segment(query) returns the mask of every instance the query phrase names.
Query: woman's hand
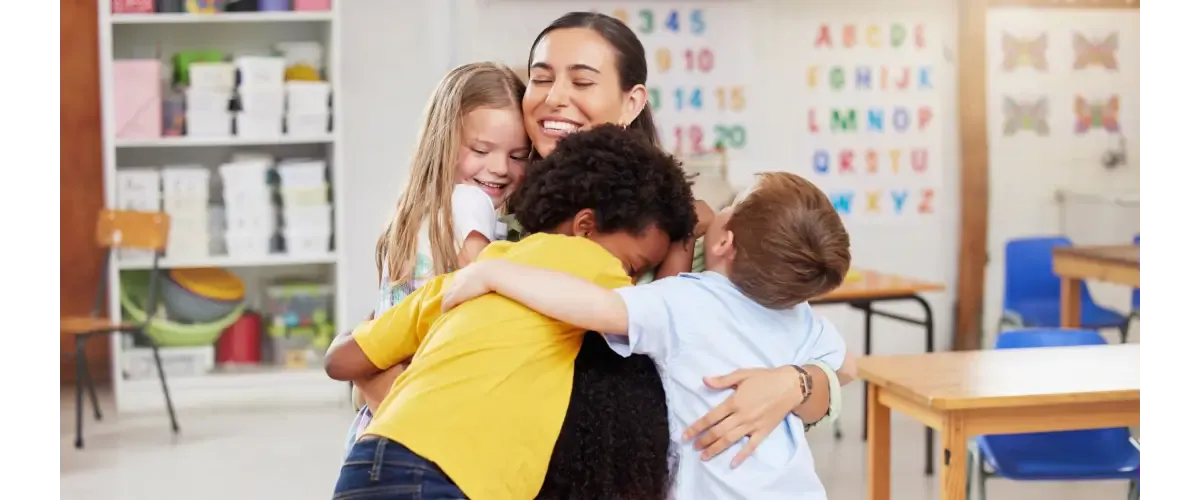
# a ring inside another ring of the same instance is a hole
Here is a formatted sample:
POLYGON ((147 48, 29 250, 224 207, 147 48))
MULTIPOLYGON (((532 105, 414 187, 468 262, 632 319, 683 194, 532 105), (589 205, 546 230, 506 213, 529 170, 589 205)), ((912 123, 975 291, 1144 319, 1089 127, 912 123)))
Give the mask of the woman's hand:
POLYGON ((466 301, 483 295, 492 291, 488 277, 489 269, 494 261, 485 261, 471 264, 455 272, 445 290, 442 297, 442 312, 448 311, 466 301))
POLYGON ((709 388, 718 389, 735 388, 735 393, 690 426, 682 435, 685 441, 695 438, 694 449, 703 450, 702 460, 707 460, 721 453, 743 438, 749 436, 749 443, 733 458, 732 467, 736 467, 745 461, 770 432, 777 427, 803 398, 802 385, 795 369, 790 366, 769 369, 742 369, 720 377, 705 377, 704 382, 709 388))

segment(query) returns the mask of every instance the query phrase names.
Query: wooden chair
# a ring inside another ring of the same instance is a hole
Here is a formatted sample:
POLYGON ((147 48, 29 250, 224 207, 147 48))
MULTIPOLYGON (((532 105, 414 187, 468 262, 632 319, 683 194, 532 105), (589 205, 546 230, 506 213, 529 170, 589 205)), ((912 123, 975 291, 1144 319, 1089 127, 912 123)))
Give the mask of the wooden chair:
POLYGON ((96 231, 97 243, 106 250, 103 263, 100 282, 91 316, 81 317, 61 317, 60 332, 74 336, 75 344, 74 354, 77 373, 76 394, 76 431, 75 448, 83 448, 82 428, 83 412, 83 391, 86 385, 96 421, 102 418, 96 394, 95 384, 90 374, 85 349, 86 342, 94 336, 107 336, 114 333, 131 335, 150 344, 169 415, 173 433, 179 433, 179 427, 168 390, 157 345, 145 333, 157 304, 159 272, 158 264, 165 247, 169 225, 169 217, 165 213, 104 210, 99 215, 96 231), (153 251, 154 255, 146 307, 147 319, 141 325, 103 318, 101 314, 104 310, 109 265, 113 263, 112 254, 118 248, 142 249, 153 251))

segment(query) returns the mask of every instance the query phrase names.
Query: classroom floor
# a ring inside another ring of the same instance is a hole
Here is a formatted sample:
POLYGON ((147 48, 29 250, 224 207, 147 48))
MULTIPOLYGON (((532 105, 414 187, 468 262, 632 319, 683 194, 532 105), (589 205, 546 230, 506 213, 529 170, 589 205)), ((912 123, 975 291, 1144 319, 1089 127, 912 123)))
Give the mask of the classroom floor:
MULTIPOLYGON (((101 406, 109 411, 104 422, 85 422, 85 450, 74 450, 73 388, 64 388, 61 409, 61 498, 71 500, 185 500, 283 498, 300 500, 329 498, 340 461, 345 432, 353 413, 346 407, 294 409, 281 413, 252 409, 216 413, 182 412, 179 417, 183 429, 177 441, 172 439, 166 414, 113 419, 111 399, 103 394, 101 406)), ((857 438, 861 423, 861 384, 854 384, 846 390, 844 427, 849 435, 841 441, 834 440, 831 428, 814 431, 810 438, 820 477, 824 480, 830 500, 857 500, 865 498, 865 444, 857 438)), ((893 432, 893 500, 936 500, 938 480, 922 475, 922 430, 914 421, 897 416, 893 432)), ((997 479, 988 482, 989 500, 1093 500, 1126 498, 1126 482, 1052 483, 1018 483, 997 479)))

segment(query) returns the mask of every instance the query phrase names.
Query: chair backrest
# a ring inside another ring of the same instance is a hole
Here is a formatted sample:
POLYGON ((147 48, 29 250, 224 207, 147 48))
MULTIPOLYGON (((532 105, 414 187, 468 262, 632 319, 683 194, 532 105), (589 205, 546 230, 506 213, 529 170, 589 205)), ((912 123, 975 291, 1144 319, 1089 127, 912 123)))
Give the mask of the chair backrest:
POLYGON ((96 230, 96 241, 103 248, 126 248, 150 250, 157 252, 163 251, 166 244, 170 220, 167 214, 160 212, 145 212, 118 210, 102 210, 99 215, 96 230))
MULTIPOLYGON (((1072 242, 1066 237, 1045 237, 1019 238, 1006 242, 1005 252, 1004 306, 1008 308, 1024 301, 1035 300, 1049 300, 1058 301, 1061 294, 1061 280, 1053 271, 1053 248, 1061 246, 1071 246, 1072 242)), ((1085 285, 1080 292, 1084 302, 1090 301, 1090 295, 1085 285)))
POLYGON ((1049 347, 1083 346, 1090 345, 1103 345, 1108 343, 1096 330, 1082 329, 1052 328, 1026 328, 1004 331, 997 336, 995 348, 1001 349, 1049 347))

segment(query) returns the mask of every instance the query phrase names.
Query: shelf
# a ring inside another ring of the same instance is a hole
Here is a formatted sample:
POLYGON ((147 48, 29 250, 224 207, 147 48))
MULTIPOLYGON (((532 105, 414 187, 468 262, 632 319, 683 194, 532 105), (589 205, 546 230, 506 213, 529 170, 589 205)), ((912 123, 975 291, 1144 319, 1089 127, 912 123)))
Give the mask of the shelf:
POLYGON ((202 14, 176 13, 134 14, 112 14, 111 19, 112 24, 191 24, 214 23, 288 23, 311 22, 330 22, 333 18, 333 13, 328 11, 285 11, 281 12, 257 12, 202 14))
MULTIPOLYGON (((163 269, 207 267, 230 268, 281 266, 324 264, 333 264, 336 260, 336 253, 330 252, 326 254, 303 254, 299 255, 277 254, 253 258, 222 256, 213 256, 205 258, 178 260, 167 258, 160 260, 159 267, 163 269)), ((140 259, 133 261, 119 261, 119 269, 150 269, 153 261, 140 259)))
POLYGON ((115 143, 117 148, 172 148, 260 146, 307 144, 330 144, 334 142, 334 136, 330 134, 319 136, 300 137, 292 136, 283 136, 272 138, 222 137, 216 138, 192 137, 167 137, 148 139, 117 139, 115 143))

